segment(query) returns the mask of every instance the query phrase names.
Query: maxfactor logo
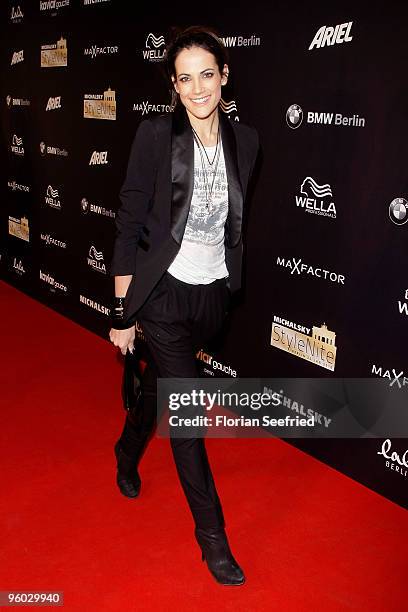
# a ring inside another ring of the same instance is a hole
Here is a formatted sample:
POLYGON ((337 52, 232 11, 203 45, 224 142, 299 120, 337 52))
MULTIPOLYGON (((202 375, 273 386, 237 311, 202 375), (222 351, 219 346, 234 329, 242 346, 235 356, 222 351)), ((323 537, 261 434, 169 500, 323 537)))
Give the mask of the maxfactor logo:
POLYGON ((97 119, 116 120, 116 106, 115 91, 108 87, 108 90, 104 91, 103 94, 84 94, 84 118, 97 119))
POLYGON ((147 36, 145 45, 145 49, 142 50, 143 58, 149 61, 161 61, 164 59, 165 51, 165 40, 163 35, 156 36, 156 35, 150 32, 147 36))
POLYGON ((324 323, 321 327, 313 326, 312 331, 306 327, 276 316, 273 317, 270 345, 329 370, 334 371, 335 367, 336 355, 337 349, 335 345, 336 334, 328 329, 324 323))
POLYGON ((66 39, 61 36, 60 40, 56 43, 43 45, 41 47, 41 67, 63 67, 67 66, 67 43, 66 39))

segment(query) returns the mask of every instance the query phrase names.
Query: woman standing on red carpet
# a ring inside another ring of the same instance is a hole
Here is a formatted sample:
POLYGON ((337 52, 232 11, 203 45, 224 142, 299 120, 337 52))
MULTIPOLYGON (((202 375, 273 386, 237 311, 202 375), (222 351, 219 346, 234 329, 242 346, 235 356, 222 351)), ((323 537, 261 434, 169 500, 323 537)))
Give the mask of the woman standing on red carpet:
MULTIPOLYGON (((120 193, 121 205, 116 218, 116 238, 110 272, 115 278, 115 299, 110 340, 123 354, 134 349, 136 318, 143 331, 149 355, 142 382, 143 392, 142 418, 137 423, 128 416, 122 434, 115 447, 118 486, 124 495, 135 498, 139 493, 141 483, 137 468, 139 458, 153 428, 156 414, 155 390, 157 377, 195 378, 199 376, 195 355, 221 328, 228 310, 231 295, 241 287, 242 249, 242 219, 247 187, 256 159, 259 145, 256 129, 231 120, 220 110, 221 89, 227 83, 229 70, 227 51, 221 39, 210 29, 192 26, 178 34, 166 49, 167 70, 172 90, 173 112, 144 120, 139 125, 132 145, 126 177, 120 193)), ((245 581, 243 572, 231 553, 226 534, 223 513, 210 467, 203 438, 169 438, 179 478, 195 522, 195 536, 210 571, 220 584, 239 585, 245 581)))

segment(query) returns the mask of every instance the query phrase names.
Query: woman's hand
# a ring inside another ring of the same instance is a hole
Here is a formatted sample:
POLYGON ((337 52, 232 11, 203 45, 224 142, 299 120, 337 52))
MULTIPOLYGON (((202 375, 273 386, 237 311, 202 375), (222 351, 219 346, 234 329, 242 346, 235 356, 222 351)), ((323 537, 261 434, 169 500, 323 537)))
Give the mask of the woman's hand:
POLYGON ((135 329, 135 324, 131 327, 123 330, 119 330, 112 328, 109 333, 109 337, 112 343, 116 346, 120 348, 122 354, 125 355, 128 348, 132 353, 134 349, 135 329))

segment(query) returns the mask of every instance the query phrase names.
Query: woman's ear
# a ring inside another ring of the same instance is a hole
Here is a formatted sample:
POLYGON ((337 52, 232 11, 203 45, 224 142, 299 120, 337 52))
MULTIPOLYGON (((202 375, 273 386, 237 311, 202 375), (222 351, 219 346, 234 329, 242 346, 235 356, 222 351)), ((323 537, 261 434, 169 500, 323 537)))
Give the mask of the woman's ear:
POLYGON ((175 76, 171 76, 171 78, 174 88, 177 93, 179 93, 175 78, 173 77, 175 76))
POLYGON ((229 70, 228 66, 226 63, 223 68, 221 80, 221 85, 226 85, 228 80, 229 70))

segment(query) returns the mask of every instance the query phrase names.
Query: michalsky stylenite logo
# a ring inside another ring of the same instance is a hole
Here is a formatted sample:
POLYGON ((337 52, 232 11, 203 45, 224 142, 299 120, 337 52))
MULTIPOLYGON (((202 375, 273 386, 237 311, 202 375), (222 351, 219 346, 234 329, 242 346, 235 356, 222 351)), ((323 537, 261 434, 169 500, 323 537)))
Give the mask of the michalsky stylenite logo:
POLYGON ((161 61, 164 59, 165 51, 165 40, 163 35, 156 35, 150 32, 146 38, 145 47, 142 51, 143 59, 154 62, 161 61))
POLYGON ((389 206, 389 216, 392 222, 397 225, 404 225, 408 220, 408 201, 404 198, 398 197, 393 199, 389 206))
POLYGON ((286 110, 286 124, 292 129, 300 128, 306 116, 306 123, 310 124, 326 126, 349 127, 365 127, 365 118, 361 117, 357 114, 353 114, 352 116, 346 116, 341 113, 310 111, 305 111, 297 104, 293 104, 286 110))
POLYGON ((321 48, 325 46, 334 46, 332 45, 351 42, 353 38, 350 33, 353 22, 347 22, 334 26, 323 26, 318 29, 309 47, 309 51, 315 48, 321 48))
POLYGON ((324 323, 321 327, 312 326, 312 335, 310 335, 310 328, 289 321, 280 317, 274 316, 272 324, 271 338, 270 342, 272 346, 315 364, 326 369, 334 371, 335 367, 336 355, 337 349, 335 345, 335 340, 336 334, 328 329, 324 323))
POLYGON ((332 190, 329 184, 325 184, 319 185, 312 177, 307 176, 302 183, 300 189, 300 193, 303 195, 295 195, 296 206, 305 210, 305 212, 333 218, 336 218, 336 207, 333 198, 332 190))
POLYGON ((66 39, 61 36, 57 43, 47 44, 41 46, 41 67, 67 67, 67 43, 66 39))
POLYGON ((116 120, 116 102, 115 91, 109 87, 101 94, 85 94, 84 99, 83 114, 84 118, 95 119, 116 120))

